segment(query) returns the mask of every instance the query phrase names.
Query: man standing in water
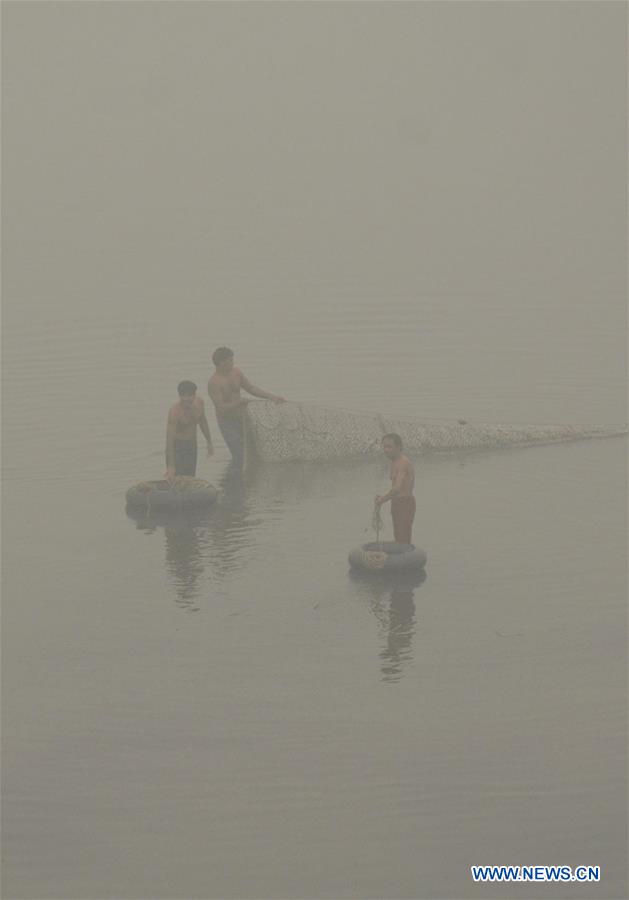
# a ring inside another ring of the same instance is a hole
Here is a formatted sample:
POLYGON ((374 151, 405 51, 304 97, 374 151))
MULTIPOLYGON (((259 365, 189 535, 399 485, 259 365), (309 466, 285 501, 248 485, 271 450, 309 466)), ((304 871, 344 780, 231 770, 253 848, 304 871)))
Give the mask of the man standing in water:
POLYGON ((244 413, 249 399, 240 397, 240 390, 243 389, 253 396, 279 403, 286 402, 284 398, 270 393, 251 384, 242 371, 234 365, 234 353, 230 348, 221 347, 214 351, 212 359, 216 369, 208 383, 208 392, 214 404, 218 426, 237 466, 242 467, 244 463, 245 437, 244 426, 244 413))
POLYGON ((214 454, 208 423, 206 418, 203 400, 196 396, 197 385, 190 381, 182 381, 178 386, 179 401, 170 408, 167 423, 166 452, 166 478, 170 480, 179 475, 196 476, 197 452, 196 430, 198 425, 206 439, 208 458, 214 454))
POLYGON ((402 452, 402 440, 398 434, 392 433, 383 436, 382 443, 384 454, 391 460, 390 473, 392 484, 391 490, 387 494, 375 497, 378 508, 390 500, 395 543, 412 544, 412 527, 416 509, 416 503, 413 494, 415 477, 414 468, 411 462, 402 452))

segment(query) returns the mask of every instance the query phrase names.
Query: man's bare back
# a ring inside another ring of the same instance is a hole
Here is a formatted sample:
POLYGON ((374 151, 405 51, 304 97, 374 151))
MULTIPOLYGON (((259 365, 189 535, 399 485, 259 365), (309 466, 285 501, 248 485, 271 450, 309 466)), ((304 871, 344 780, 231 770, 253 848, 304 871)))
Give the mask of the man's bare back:
POLYGON ((413 464, 405 455, 401 455, 400 457, 392 461, 390 467, 390 478, 395 488, 395 497, 409 497, 413 496, 414 485, 415 481, 415 473, 413 464))

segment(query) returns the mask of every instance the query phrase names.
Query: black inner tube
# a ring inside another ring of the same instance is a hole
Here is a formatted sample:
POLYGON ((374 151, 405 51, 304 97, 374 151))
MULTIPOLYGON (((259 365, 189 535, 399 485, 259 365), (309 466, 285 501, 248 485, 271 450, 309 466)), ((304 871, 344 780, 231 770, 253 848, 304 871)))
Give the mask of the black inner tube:
POLYGON ((414 545, 391 542, 374 542, 363 545, 363 550, 368 551, 383 552, 392 555, 405 553, 415 549, 414 545))

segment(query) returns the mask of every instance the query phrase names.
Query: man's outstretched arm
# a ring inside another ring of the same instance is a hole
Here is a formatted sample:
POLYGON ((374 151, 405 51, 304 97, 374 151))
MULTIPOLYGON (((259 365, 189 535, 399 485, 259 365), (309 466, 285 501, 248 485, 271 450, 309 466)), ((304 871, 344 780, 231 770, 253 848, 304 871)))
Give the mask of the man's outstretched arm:
POLYGON ((267 399, 277 403, 281 403, 286 402, 285 398, 266 391, 252 384, 241 371, 240 373, 241 379, 241 387, 253 396, 263 399, 267 399))

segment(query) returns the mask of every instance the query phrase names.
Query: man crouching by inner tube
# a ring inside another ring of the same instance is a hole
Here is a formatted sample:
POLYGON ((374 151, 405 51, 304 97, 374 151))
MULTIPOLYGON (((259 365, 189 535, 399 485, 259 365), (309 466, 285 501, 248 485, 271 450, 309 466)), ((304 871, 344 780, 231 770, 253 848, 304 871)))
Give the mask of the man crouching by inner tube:
POLYGON ((220 347, 215 350, 212 357, 216 369, 208 383, 208 392, 215 406, 217 423, 236 465, 241 469, 244 464, 244 452, 245 448, 243 414, 249 399, 240 397, 241 388, 253 396, 279 403, 286 402, 285 398, 275 395, 253 385, 239 368, 234 365, 234 353, 230 348, 220 347))
POLYGON ((208 457, 212 456, 214 451, 202 398, 196 396, 197 385, 190 381, 182 381, 178 386, 179 401, 170 408, 167 423, 166 454, 166 479, 172 481, 175 476, 195 476, 197 461, 197 438, 196 433, 198 425, 206 439, 208 457))
POLYGON ((382 443, 384 454, 391 460, 390 473, 392 484, 391 490, 386 494, 376 497, 376 503, 379 507, 390 500, 394 534, 394 542, 404 544, 412 544, 412 529, 416 508, 416 502, 413 494, 415 475, 413 464, 402 452, 402 441, 399 435, 395 433, 390 433, 383 436, 382 443))

